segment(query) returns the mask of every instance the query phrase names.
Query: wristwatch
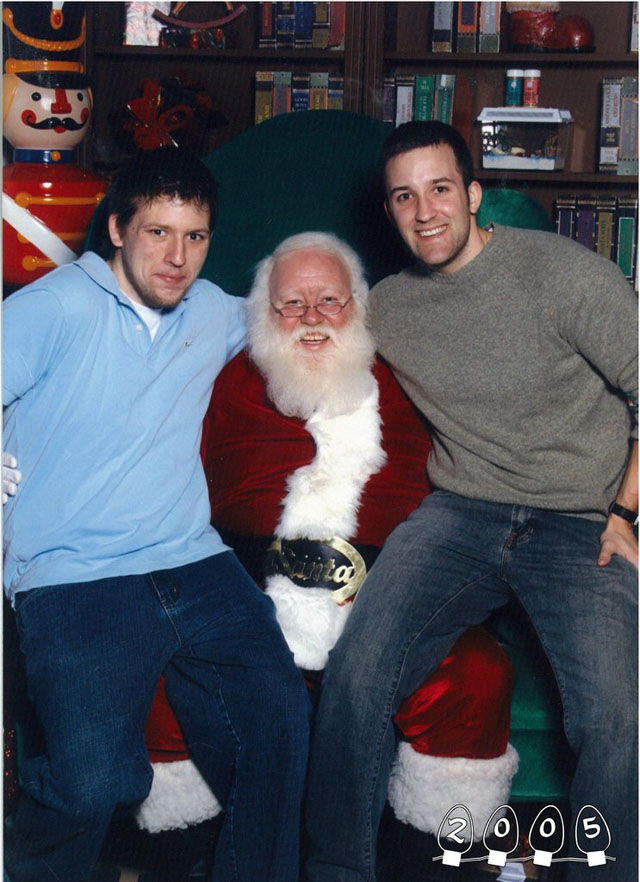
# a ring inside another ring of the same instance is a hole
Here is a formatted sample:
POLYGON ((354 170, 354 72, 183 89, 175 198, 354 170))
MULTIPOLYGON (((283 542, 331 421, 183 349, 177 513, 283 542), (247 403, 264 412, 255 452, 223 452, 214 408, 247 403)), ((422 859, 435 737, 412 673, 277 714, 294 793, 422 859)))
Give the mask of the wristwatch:
POLYGON ((614 500, 610 505, 608 511, 609 514, 614 514, 622 518, 634 526, 637 525, 640 519, 638 513, 630 509, 623 507, 614 500))

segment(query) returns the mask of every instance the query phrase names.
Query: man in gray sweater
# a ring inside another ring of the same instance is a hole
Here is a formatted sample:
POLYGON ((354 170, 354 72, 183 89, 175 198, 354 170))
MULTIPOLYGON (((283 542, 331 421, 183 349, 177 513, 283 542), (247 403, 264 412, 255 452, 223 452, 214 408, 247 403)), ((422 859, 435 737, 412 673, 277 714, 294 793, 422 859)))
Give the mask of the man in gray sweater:
POLYGON ((311 844, 307 882, 373 882, 375 845, 394 749, 393 713, 428 670, 434 670, 459 634, 516 595, 533 622, 559 683, 567 737, 577 759, 571 790, 572 823, 568 828, 567 880, 637 880, 637 541, 633 527, 637 510, 637 298, 615 264, 562 237, 493 225, 480 229, 475 217, 483 197, 466 143, 454 129, 438 122, 413 122, 395 129, 383 148, 387 214, 418 263, 381 283, 371 292, 371 319, 379 350, 432 428, 434 446, 427 465, 434 491, 390 537, 368 577, 326 671, 311 760, 307 821, 311 844), (601 855, 586 860, 585 843, 601 855))

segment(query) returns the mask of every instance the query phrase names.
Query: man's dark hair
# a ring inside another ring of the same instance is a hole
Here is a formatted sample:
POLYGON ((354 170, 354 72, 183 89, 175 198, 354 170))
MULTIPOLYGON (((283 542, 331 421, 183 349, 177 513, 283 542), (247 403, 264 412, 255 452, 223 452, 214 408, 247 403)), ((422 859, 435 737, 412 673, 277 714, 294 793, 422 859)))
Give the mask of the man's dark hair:
POLYGON ((467 143, 455 128, 439 121, 411 121, 403 124, 394 129, 384 142, 380 160, 381 177, 384 182, 387 163, 395 156, 417 148, 436 146, 443 144, 450 146, 453 151, 459 171, 462 177, 465 188, 468 188, 474 179, 473 161, 467 143))
POLYGON ((196 156, 174 148, 163 148, 150 152, 140 152, 118 170, 111 183, 104 204, 100 204, 101 222, 96 244, 91 246, 104 258, 109 260, 115 250, 108 233, 108 219, 110 215, 116 214, 119 231, 124 231, 141 205, 148 204, 160 197, 176 198, 186 202, 194 202, 210 210, 210 229, 215 225, 217 205, 217 185, 211 172, 196 156))

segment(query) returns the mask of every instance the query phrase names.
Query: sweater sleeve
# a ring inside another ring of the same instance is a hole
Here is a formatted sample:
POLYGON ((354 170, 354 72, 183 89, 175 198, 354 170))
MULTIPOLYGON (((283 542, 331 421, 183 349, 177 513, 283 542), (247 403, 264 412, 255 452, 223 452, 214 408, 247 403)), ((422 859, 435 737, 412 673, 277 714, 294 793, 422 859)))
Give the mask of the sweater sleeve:
POLYGON ((565 300, 563 293, 559 291, 557 319, 559 332, 565 340, 605 377, 609 384, 624 397, 631 411, 633 420, 632 436, 637 439, 638 369, 638 299, 616 264, 587 252, 581 273, 576 276, 578 289, 574 296, 565 300))

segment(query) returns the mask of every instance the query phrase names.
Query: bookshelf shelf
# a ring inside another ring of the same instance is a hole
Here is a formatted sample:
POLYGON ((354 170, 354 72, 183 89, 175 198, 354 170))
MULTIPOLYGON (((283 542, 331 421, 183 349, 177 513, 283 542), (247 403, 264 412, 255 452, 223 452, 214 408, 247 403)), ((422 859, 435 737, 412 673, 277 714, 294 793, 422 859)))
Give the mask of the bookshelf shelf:
MULTIPOLYGON (((103 170, 121 159, 114 138, 114 113, 139 93, 144 81, 174 75, 195 80, 208 89, 225 123, 212 131, 204 151, 211 151, 254 124, 254 84, 256 71, 324 72, 343 74, 345 82, 344 109, 382 118, 384 77, 389 74, 410 75, 437 73, 457 74, 453 123, 469 141, 478 168, 477 177, 485 187, 514 186, 537 197, 551 214, 557 193, 596 194, 612 191, 619 195, 637 193, 637 177, 598 174, 598 150, 601 108, 601 83, 605 76, 636 76, 637 55, 628 51, 632 2, 589 2, 579 10, 593 25, 596 49, 592 52, 513 53, 431 52, 434 2, 347 2, 345 50, 283 49, 257 48, 262 4, 246 2, 247 12, 229 26, 227 49, 158 48, 122 45, 124 2, 88 2, 87 70, 92 77, 96 109, 92 136, 84 142, 84 165, 103 170), (569 109, 576 122, 564 171, 542 172, 482 170, 480 128, 476 120, 483 107, 500 106, 504 103, 504 78, 507 67, 541 68, 540 105, 569 109)), ((507 47, 508 15, 503 4, 501 46, 507 47)), ((560 2, 560 15, 575 14, 575 3, 560 2)))

